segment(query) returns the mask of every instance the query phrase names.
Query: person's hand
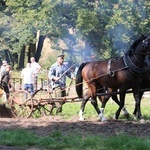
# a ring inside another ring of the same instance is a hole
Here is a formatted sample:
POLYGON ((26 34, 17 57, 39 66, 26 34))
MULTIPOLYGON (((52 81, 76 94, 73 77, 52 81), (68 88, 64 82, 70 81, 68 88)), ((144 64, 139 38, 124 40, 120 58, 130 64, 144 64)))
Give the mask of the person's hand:
POLYGON ((71 79, 76 80, 76 78, 74 77, 71 79))
POLYGON ((55 77, 54 80, 57 81, 61 78, 59 77, 55 77))

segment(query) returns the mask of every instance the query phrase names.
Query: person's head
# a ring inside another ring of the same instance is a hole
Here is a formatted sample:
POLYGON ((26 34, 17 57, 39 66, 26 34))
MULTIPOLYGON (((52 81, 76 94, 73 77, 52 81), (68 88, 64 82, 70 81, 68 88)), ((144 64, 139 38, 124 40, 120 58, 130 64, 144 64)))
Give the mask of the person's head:
POLYGON ((5 67, 7 72, 11 71, 12 67, 10 65, 6 65, 6 67, 5 67))
POLYGON ((35 62, 35 58, 33 57, 30 58, 31 63, 34 62, 35 62))
POLYGON ((64 55, 62 54, 60 55, 58 55, 57 58, 57 63, 61 65, 63 64, 64 60, 64 55))
POLYGON ((2 64, 3 66, 7 66, 7 61, 5 60, 4 59, 2 63, 4 64, 2 64))

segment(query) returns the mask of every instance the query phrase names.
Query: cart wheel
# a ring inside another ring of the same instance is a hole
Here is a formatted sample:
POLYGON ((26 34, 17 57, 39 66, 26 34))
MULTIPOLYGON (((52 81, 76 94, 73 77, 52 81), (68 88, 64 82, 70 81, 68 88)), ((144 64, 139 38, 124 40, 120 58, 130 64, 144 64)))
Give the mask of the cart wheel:
POLYGON ((39 100, 44 99, 42 100, 46 99, 45 100, 51 97, 51 95, 47 89, 41 89, 43 88, 40 89, 35 91, 33 95, 33 98, 37 100, 39 100))
POLYGON ((29 118, 31 115, 33 108, 33 102, 31 97, 29 93, 27 92, 29 91, 23 90, 19 90, 15 92, 12 97, 10 107, 11 107, 12 115, 13 113, 14 117, 19 118, 19 117, 24 118, 29 118))
POLYGON ((53 98, 52 97, 50 93, 47 89, 42 89, 42 88, 36 91, 35 92, 33 95, 33 108, 32 117, 39 117, 45 115, 43 116, 47 116, 51 114, 52 107, 53 107, 51 103, 50 104, 49 99, 53 98))

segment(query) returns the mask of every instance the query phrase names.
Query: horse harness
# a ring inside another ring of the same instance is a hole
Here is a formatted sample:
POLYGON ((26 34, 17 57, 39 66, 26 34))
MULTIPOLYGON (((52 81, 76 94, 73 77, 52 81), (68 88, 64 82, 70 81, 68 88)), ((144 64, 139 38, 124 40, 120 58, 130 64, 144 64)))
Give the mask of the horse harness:
MULTIPOLYGON (((136 66, 132 61, 129 56, 129 54, 125 54, 123 57, 123 62, 124 60, 125 67, 120 70, 126 69, 130 69, 128 70, 135 76, 140 76, 143 69, 136 66)), ((111 66, 112 60, 109 60, 108 62, 107 69, 107 73, 110 77, 114 77, 116 72, 119 70, 111 70, 111 66)))
POLYGON ((111 64, 112 60, 109 60, 108 62, 107 69, 107 73, 110 77, 114 77, 115 75, 115 71, 112 71, 111 68, 111 64))
POLYGON ((125 54, 123 58, 124 63, 127 67, 128 66, 130 72, 135 76, 140 76, 142 71, 142 68, 137 67, 137 66, 133 63, 128 54, 125 54))
MULTIPOLYGON (((140 76, 143 70, 143 68, 140 68, 134 64, 130 58, 128 53, 126 54, 125 54, 123 58, 124 63, 128 68, 129 66, 129 71, 135 76, 140 76)), ((143 48, 147 48, 149 44, 150 43, 146 40, 150 39, 150 37, 146 38, 145 41, 144 39, 142 44, 143 48)), ((144 67, 144 64, 143 65, 144 67)))

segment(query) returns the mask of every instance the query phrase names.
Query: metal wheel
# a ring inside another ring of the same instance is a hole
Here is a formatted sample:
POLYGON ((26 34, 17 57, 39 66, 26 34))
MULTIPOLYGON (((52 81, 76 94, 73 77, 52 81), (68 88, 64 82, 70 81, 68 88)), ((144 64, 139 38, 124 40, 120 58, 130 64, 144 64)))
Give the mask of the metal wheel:
POLYGON ((39 117, 45 115, 46 115, 46 116, 51 114, 52 108, 52 106, 53 108, 52 103, 49 102, 49 99, 53 98, 52 97, 50 93, 47 89, 42 89, 42 88, 38 90, 33 94, 33 108, 32 117, 39 117))
POLYGON ((25 90, 20 90, 16 91, 13 95, 11 99, 11 101, 10 105, 12 113, 15 116, 13 117, 19 118, 19 117, 23 118, 27 118, 31 116, 33 108, 33 102, 29 92, 25 90))
POLYGON ((45 100, 51 97, 51 95, 47 89, 42 89, 42 88, 34 92, 33 97, 34 99, 39 100, 43 100, 41 99, 45 100))

